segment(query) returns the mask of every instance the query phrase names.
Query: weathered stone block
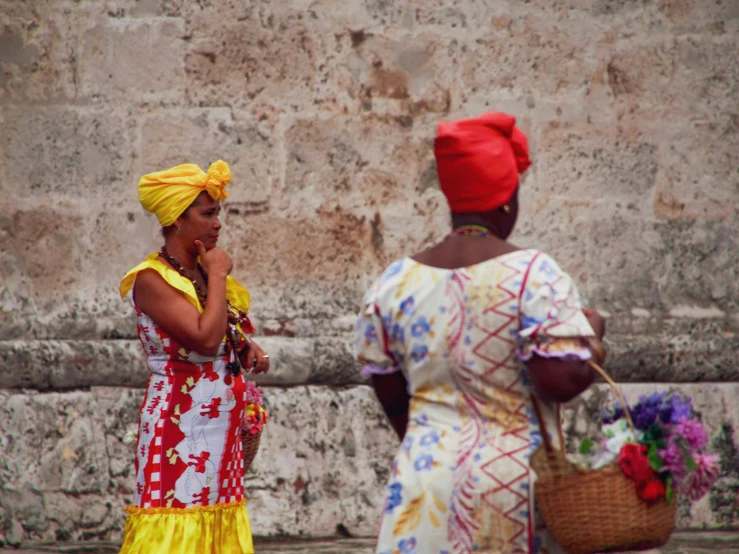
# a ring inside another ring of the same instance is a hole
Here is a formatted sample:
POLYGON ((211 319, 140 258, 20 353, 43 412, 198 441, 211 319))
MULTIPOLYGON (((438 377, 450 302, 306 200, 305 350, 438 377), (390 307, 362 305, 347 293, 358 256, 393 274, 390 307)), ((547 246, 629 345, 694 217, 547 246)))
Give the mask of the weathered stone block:
MULTIPOLYGON (((664 142, 670 146, 663 148, 661 167, 657 177, 654 195, 654 213, 659 219, 704 221, 709 220, 734 221, 739 213, 739 175, 736 170, 739 165, 739 109, 730 111, 718 118, 712 115, 692 117, 690 133, 683 129, 664 133, 664 142), (720 135, 721 141, 712 140, 720 135)), ((721 78, 739 88, 739 65, 735 79, 722 74, 721 78)), ((720 77, 706 77, 706 81, 713 81, 720 77)), ((731 48, 739 48, 738 42, 731 48)))
POLYGON ((590 124, 562 125, 554 121, 545 128, 540 137, 538 147, 537 173, 547 177, 538 192, 581 199, 597 198, 610 204, 609 211, 619 211, 635 215, 644 215, 649 193, 653 190, 658 169, 658 146, 654 141, 644 135, 637 126, 619 125, 607 128, 590 124))
POLYGON ((294 110, 310 106, 320 48, 320 39, 310 28, 302 11, 294 9, 275 15, 269 3, 258 5, 222 4, 217 16, 209 9, 192 5, 187 14, 190 38, 185 59, 188 101, 194 106, 223 106, 246 107, 268 114, 275 112, 276 108, 294 110))
POLYGON ((544 98, 561 98, 575 94, 579 96, 587 90, 587 79, 596 66, 595 46, 600 38, 600 28, 594 25, 572 25, 568 22, 553 19, 548 9, 532 10, 521 10, 517 12, 496 14, 482 21, 492 21, 492 28, 488 24, 468 34, 472 39, 462 50, 459 62, 463 69, 463 82, 470 94, 490 95, 494 91, 505 91, 511 93, 535 91, 544 98))
POLYGON ((356 113, 372 112, 400 117, 412 124, 415 117, 426 113, 447 114, 457 108, 465 91, 459 87, 460 70, 457 61, 465 55, 466 47, 456 40, 429 33, 417 34, 408 31, 376 32, 363 28, 348 28, 334 34, 335 48, 325 48, 329 59, 320 66, 321 74, 316 101, 323 108, 335 106, 356 113))
POLYGON ((137 102, 152 102, 177 103, 184 100, 186 83, 185 64, 185 22, 176 18, 119 19, 109 18, 105 20, 96 18, 80 38, 79 77, 79 94, 94 100, 104 99, 110 102, 136 95, 137 102))
MULTIPOLYGON (((143 391, 103 387, 87 392, 36 394, 0 392, 0 434, 4 455, 0 480, 0 505, 7 513, 6 519, 21 522, 24 540, 53 540, 58 534, 66 539, 96 538, 119 541, 124 522, 123 509, 132 499, 134 448, 121 442, 126 430, 135 429, 143 391)), ((339 522, 358 535, 373 535, 382 502, 383 490, 397 443, 369 388, 330 389, 318 387, 300 387, 264 390, 270 417, 255 464, 245 479, 253 530, 258 535, 290 534, 333 535, 339 522)))
POLYGON ((71 13, 59 6, 60 2, 19 2, 4 0, 0 4, 0 103, 16 103, 72 100, 77 96, 75 43, 77 35, 76 30, 84 16, 78 12, 71 13))
MULTIPOLYGON (((234 179, 228 188, 229 197, 224 202, 226 210, 221 217, 225 224, 226 243, 231 233, 227 225, 229 218, 249 217, 249 215, 269 211, 269 200, 276 190, 279 176, 275 152, 275 127, 267 120, 257 121, 247 112, 230 108, 188 109, 173 108, 142 113, 139 123, 142 155, 137 165, 137 175, 168 168, 181 163, 198 163, 205 172, 211 162, 222 159, 229 163, 234 179)), ((133 191, 136 183, 132 181, 129 186, 133 191)))
MULTIPOLYGON (((4 168, 0 188, 9 200, 31 199, 35 207, 41 198, 51 196, 69 199, 68 208, 82 199, 87 203, 107 199, 115 201, 132 182, 131 165, 134 155, 133 121, 128 119, 125 112, 64 106, 44 106, 28 110, 24 105, 2 105, 0 109, 0 123, 4 131, 0 138, 0 164, 4 168), (86 137, 83 142, 78 137, 86 137)), ((3 203, 3 215, 7 218, 14 201, 3 203)))

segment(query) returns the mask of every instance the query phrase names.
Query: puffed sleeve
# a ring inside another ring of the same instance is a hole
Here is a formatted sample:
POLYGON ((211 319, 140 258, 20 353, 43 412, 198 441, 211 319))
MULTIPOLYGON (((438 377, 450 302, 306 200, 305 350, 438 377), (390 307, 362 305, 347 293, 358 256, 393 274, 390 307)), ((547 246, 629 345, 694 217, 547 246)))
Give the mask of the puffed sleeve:
POLYGON ((591 355, 586 338, 596 336, 582 309, 582 301, 576 286, 571 277, 563 271, 553 259, 545 254, 539 253, 531 262, 522 288, 520 302, 520 329, 518 333, 518 356, 525 361, 531 359, 534 354, 545 357, 589 359, 591 355))
POLYGON ((364 375, 393 373, 400 370, 395 358, 388 348, 388 335, 385 329, 377 292, 378 286, 374 285, 364 297, 361 310, 356 325, 354 347, 354 357, 363 365, 362 374, 364 375))

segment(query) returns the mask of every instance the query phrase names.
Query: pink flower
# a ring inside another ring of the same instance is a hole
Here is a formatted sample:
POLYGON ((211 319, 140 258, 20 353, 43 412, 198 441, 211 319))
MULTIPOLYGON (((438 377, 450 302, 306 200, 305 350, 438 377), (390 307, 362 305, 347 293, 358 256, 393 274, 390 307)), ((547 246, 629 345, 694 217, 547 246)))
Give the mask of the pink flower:
POLYGON ((246 380, 246 405, 255 404, 261 407, 263 400, 261 390, 253 381, 246 380))
POLYGON ((706 494, 717 479, 719 474, 718 456, 714 454, 696 454, 694 459, 698 466, 694 471, 689 472, 687 476, 681 485, 681 492, 687 495, 691 500, 696 501, 706 494))
POLYGON ((671 434, 676 435, 685 440, 693 451, 703 449, 708 443, 709 437, 702 423, 694 419, 683 419, 672 426, 671 434))

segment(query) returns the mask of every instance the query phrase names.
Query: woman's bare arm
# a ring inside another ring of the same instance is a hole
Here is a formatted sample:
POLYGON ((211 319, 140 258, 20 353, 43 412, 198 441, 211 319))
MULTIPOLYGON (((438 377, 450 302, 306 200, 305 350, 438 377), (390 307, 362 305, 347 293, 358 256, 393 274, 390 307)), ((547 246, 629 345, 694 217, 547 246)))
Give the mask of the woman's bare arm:
POLYGON ((146 314, 171 337, 186 348, 202 355, 211 357, 216 355, 220 344, 225 335, 227 322, 225 289, 226 283, 226 275, 209 275, 208 286, 208 301, 202 314, 186 299, 182 293, 171 286, 154 270, 148 269, 140 272, 137 276, 134 288, 134 296, 137 307, 146 314))

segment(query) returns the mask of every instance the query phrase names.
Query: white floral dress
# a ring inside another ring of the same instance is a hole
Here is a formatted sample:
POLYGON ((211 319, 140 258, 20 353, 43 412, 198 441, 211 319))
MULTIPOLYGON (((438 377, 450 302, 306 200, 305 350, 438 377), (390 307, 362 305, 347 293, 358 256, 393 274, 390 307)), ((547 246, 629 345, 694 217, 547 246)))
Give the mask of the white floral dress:
MULTIPOLYGON (((365 373, 404 372, 411 397, 408 430, 393 463, 376 549, 377 554, 527 553, 552 552, 558 548, 536 516, 533 504, 533 474, 527 459, 540 443, 540 432, 531 401, 532 388, 522 361, 535 352, 541 356, 590 358, 584 338, 594 334, 582 310, 580 297, 570 277, 547 255, 534 250, 520 250, 465 268, 450 270, 434 268, 405 257, 391 264, 366 295, 358 322, 355 355, 365 366, 365 373)), ((556 429, 556 408, 541 401, 548 428, 556 429)))

